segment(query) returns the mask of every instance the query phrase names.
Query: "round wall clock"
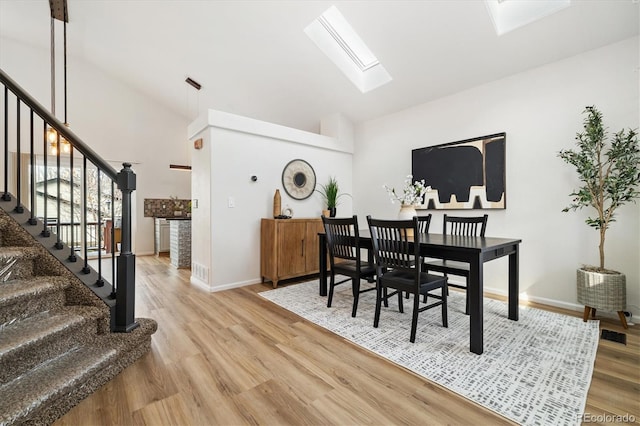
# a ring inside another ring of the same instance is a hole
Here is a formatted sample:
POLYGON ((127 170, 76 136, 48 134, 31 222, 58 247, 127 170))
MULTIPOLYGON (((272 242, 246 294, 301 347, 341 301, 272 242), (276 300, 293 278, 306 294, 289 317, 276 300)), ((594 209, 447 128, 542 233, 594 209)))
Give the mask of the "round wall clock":
POLYGON ((314 192, 316 184, 316 178, 314 170, 309 163, 301 159, 296 159, 289 162, 285 167, 282 174, 282 183, 286 193, 294 199, 301 200, 308 198, 314 192))

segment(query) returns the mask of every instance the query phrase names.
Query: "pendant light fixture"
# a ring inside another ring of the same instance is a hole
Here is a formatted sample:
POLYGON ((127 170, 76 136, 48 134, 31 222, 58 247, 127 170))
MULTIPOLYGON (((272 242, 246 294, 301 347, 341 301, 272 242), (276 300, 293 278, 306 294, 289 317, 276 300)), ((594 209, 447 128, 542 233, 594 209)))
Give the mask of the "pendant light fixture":
MULTIPOLYGON (((53 15, 51 17, 50 44, 51 62, 51 112, 54 117, 55 115, 55 47, 55 21, 53 15)), ((50 149, 53 156, 57 153, 57 132, 51 126, 47 130, 47 139, 50 144, 50 149)))
MULTIPOLYGON (((201 84, 190 77, 186 77, 185 81, 189 86, 193 87, 196 91, 196 93, 201 90, 202 86, 201 84)), ((169 168, 173 170, 187 171, 191 171, 192 167, 190 165, 174 164, 169 164, 169 168)), ((202 139, 198 139, 194 145, 195 149, 201 149, 202 145, 202 139)), ((187 110, 189 105, 188 98, 188 92, 187 95, 187 110)))
MULTIPOLYGON (((63 20, 64 35, 63 47, 64 73, 64 126, 69 127, 67 119, 67 48, 66 25, 68 21, 68 17, 66 4, 66 0, 58 1, 50 1, 51 11, 51 102, 52 100, 51 112, 55 117, 55 88, 56 84, 55 77, 55 19, 63 20)), ((47 136, 50 146, 50 153, 55 156, 58 152, 58 143, 62 147, 61 153, 69 153, 71 148, 70 143, 52 127, 48 127, 47 136)))

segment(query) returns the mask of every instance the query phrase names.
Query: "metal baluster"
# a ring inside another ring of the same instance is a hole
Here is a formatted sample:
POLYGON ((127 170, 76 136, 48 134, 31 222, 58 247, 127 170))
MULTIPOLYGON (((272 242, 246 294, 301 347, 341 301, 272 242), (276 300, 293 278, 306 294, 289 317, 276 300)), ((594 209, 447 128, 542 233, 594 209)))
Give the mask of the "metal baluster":
POLYGON ((16 180, 16 206, 13 210, 17 213, 23 213, 24 209, 21 203, 21 137, 20 108, 21 104, 20 99, 16 96, 16 121, 17 127, 16 131, 17 155, 16 180))
POLYGON ((57 213, 56 230, 57 240, 54 246, 58 250, 64 248, 61 239, 61 178, 60 174, 61 164, 61 136, 59 132, 56 132, 57 139, 56 160, 57 193, 56 198, 57 213))
POLYGON ((87 203, 87 157, 83 155, 83 191, 82 189, 83 197, 83 224, 84 246, 84 266, 82 270, 83 274, 89 274, 91 270, 88 265, 88 235, 87 212, 88 208, 87 203))
POLYGON ((70 227, 70 253, 68 257, 68 261, 72 262, 76 262, 77 258, 75 254, 75 236, 74 213, 74 180, 73 171, 74 163, 73 158, 74 154, 73 149, 73 145, 70 144, 69 148, 70 162, 70 227))
POLYGON ((102 236, 101 227, 102 222, 101 207, 101 181, 100 177, 101 173, 99 168, 97 168, 97 190, 98 230, 98 278, 96 282, 96 286, 100 287, 104 286, 104 281, 102 277, 102 241, 101 234, 102 236))
MULTIPOLYGON (((74 190, 73 167, 73 145, 68 141, 69 145, 69 153, 70 163, 69 170, 70 176, 69 180, 70 194, 70 241, 70 253, 67 259, 71 262, 76 262, 77 260, 75 253, 75 241, 74 234, 75 236, 74 221, 74 190)), ((64 56, 63 54, 64 62, 64 116, 65 126, 68 126, 67 109, 67 35, 66 20, 64 20, 64 40, 64 56)), ((59 143, 58 150, 62 149, 62 147, 59 143)))
POLYGON ((48 146, 47 141, 47 123, 43 119, 43 150, 44 180, 44 194, 43 229, 41 233, 41 237, 50 237, 50 232, 48 228, 48 154, 47 150, 48 146))
POLYGON ((32 109, 30 111, 30 165, 31 169, 30 178, 30 207, 31 213, 28 222, 29 225, 36 225, 37 221, 35 216, 36 212, 35 193, 36 193, 35 182, 36 167, 35 166, 34 139, 34 113, 32 109))
POLYGON ((112 291, 109 297, 112 299, 116 299, 116 286, 117 288, 116 280, 116 270, 115 249, 116 245, 115 240, 115 207, 114 186, 114 182, 112 179, 111 184, 111 216, 112 220, 111 235, 111 255, 112 277, 112 291))
POLYGON ((2 196, 2 200, 10 202, 11 198, 8 192, 8 159, 9 155, 8 144, 8 89, 5 85, 4 94, 4 192, 2 196))

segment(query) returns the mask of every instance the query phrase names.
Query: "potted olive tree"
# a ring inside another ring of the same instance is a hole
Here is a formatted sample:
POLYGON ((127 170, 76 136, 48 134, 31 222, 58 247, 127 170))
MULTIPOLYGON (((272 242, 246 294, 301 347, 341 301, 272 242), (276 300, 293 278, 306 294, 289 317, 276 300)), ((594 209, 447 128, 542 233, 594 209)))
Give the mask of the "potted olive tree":
POLYGON ((596 308, 608 311, 617 311, 623 326, 627 327, 624 311, 626 307, 626 276, 620 272, 605 269, 605 243, 606 231, 615 219, 615 213, 618 208, 628 202, 634 202, 639 195, 638 186, 640 182, 640 151, 636 129, 621 130, 610 139, 602 120, 602 113, 593 106, 585 108, 584 131, 576 135, 577 150, 561 150, 558 156, 576 169, 581 186, 570 194, 573 202, 562 211, 576 210, 591 206, 596 212, 585 220, 586 224, 598 230, 600 238, 599 249, 599 257, 600 261, 598 266, 583 266, 577 270, 578 302, 585 305, 584 320, 588 318, 590 312, 595 316, 596 308))
POLYGON ((320 184, 320 189, 316 191, 321 194, 323 198, 325 203, 326 209, 329 213, 329 217, 335 217, 336 213, 336 208, 339 203, 339 198, 346 195, 350 195, 345 193, 339 194, 339 186, 337 181, 335 177, 329 177, 327 184, 320 184))

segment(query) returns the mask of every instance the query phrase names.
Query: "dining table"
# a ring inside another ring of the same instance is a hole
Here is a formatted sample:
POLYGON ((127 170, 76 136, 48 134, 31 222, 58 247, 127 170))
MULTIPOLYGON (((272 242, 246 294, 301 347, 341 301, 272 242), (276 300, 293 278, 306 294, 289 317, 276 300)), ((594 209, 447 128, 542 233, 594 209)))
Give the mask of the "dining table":
MULTIPOLYGON (((514 238, 467 236, 432 233, 420 234, 420 255, 423 257, 465 262, 469 264, 469 275, 467 287, 469 301, 470 351, 479 355, 483 353, 484 316, 483 305, 483 275, 484 263, 503 257, 508 256, 508 319, 518 322, 519 316, 519 246, 522 240, 514 238)), ((320 231, 318 240, 319 256, 319 295, 327 296, 327 254, 326 235, 320 231)), ((361 249, 368 249, 371 258, 372 245, 370 231, 366 230, 359 230, 359 245, 361 249)))

